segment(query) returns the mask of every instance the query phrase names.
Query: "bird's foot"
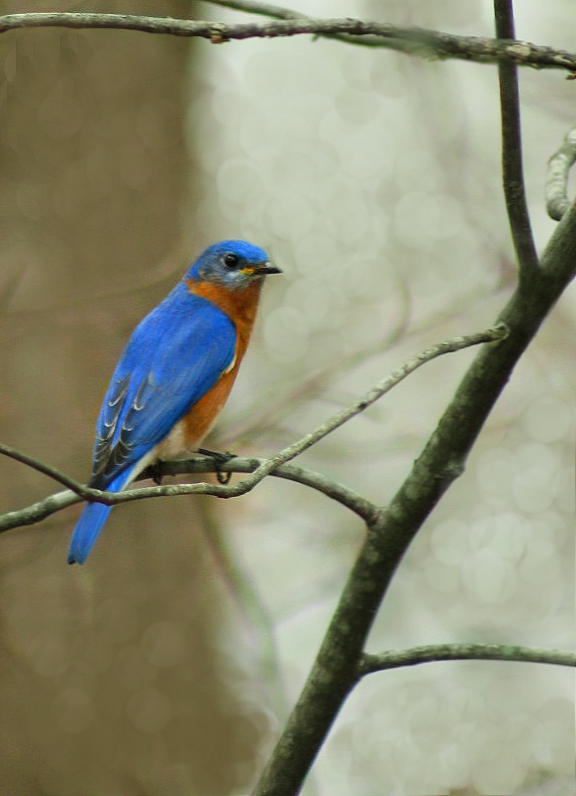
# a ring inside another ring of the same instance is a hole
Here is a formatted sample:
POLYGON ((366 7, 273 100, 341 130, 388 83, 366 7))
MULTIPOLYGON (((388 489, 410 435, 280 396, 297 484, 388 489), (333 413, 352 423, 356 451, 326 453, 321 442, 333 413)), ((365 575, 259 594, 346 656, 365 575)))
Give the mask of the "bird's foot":
POLYGON ((155 462, 149 465, 148 469, 150 473, 150 476, 156 485, 161 485, 163 477, 162 470, 162 464, 163 464, 161 460, 156 460, 155 462))
POLYGON ((220 467, 225 464, 231 459, 235 458, 235 454, 228 451, 224 453, 201 448, 199 448, 198 453, 211 457, 214 460, 216 468, 216 475, 218 482, 222 485, 228 485, 232 474, 231 472, 222 472, 220 467))

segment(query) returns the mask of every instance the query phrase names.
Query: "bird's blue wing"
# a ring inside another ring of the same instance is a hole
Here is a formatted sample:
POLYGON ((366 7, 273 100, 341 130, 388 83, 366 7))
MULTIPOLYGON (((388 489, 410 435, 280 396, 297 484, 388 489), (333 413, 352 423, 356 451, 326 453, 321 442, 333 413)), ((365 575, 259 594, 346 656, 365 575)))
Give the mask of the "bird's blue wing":
POLYGON ((141 322, 134 332, 117 365, 103 403, 97 424, 90 486, 105 488, 122 473, 134 465, 169 433, 172 428, 186 413, 216 382, 233 360, 236 343, 235 325, 221 310, 207 300, 189 293, 182 283, 141 322))

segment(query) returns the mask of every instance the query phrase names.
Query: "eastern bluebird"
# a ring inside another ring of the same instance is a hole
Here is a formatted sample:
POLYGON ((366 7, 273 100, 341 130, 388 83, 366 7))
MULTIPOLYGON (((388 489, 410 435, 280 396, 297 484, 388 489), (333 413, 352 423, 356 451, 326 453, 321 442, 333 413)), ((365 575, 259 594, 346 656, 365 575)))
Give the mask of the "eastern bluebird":
MULTIPOLYGON (((233 384, 250 338, 265 274, 281 273, 280 269, 270 264, 263 250, 247 242, 231 240, 214 244, 205 250, 166 298, 141 321, 134 331, 116 366, 97 420, 91 477, 88 485, 102 490, 121 491, 155 460, 180 458, 198 447, 223 407, 233 384)), ((112 507, 99 503, 89 503, 81 514, 72 537, 68 555, 68 563, 84 563, 112 507)))

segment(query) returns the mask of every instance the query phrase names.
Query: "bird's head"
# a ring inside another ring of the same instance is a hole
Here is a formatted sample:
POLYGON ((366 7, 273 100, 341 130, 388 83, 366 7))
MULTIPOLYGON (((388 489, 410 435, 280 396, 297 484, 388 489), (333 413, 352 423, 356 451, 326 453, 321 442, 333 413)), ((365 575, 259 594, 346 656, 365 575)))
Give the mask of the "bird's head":
POLYGON ((246 288, 250 284, 256 280, 261 280, 265 275, 281 273, 281 269, 269 263, 266 253, 260 248, 247 242, 236 240, 227 240, 212 245, 204 251, 186 273, 183 279, 187 282, 207 282, 233 290, 246 288))

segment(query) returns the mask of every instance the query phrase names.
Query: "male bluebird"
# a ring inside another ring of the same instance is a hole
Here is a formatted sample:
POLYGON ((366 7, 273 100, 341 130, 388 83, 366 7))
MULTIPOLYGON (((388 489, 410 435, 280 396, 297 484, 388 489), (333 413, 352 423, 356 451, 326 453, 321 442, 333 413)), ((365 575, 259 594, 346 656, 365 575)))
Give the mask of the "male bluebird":
MULTIPOLYGON (((119 360, 104 399, 97 422, 90 487, 120 492, 155 460, 180 458, 196 448, 208 432, 228 397, 247 347, 255 317, 264 276, 282 272, 269 263, 264 250, 246 242, 230 239, 213 245, 204 251, 166 298, 137 326, 119 360)), ((81 514, 73 534, 68 555, 68 563, 84 563, 112 507, 90 502, 81 514)))

